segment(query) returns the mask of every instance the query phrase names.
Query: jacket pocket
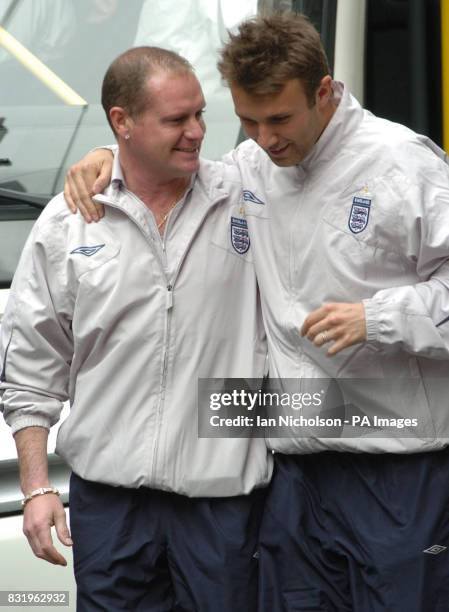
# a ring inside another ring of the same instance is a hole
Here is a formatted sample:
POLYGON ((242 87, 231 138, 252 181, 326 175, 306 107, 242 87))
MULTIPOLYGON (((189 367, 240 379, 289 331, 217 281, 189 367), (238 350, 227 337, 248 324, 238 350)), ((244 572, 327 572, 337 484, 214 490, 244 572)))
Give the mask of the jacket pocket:
POLYGON ((421 439, 435 438, 435 428, 431 407, 422 375, 416 357, 401 351, 387 351, 370 344, 363 344, 338 371, 339 384, 343 389, 346 404, 350 403, 363 414, 377 420, 374 424, 380 427, 386 437, 407 437, 421 439))

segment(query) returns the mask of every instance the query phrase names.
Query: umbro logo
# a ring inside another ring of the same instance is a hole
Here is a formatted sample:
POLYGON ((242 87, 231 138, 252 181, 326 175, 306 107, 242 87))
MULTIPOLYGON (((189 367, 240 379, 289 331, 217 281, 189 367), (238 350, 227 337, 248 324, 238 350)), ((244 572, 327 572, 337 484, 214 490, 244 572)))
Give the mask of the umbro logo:
POLYGON ((438 545, 433 545, 427 549, 426 549, 422 552, 429 554, 436 555, 446 550, 447 548, 446 546, 438 545))
POLYGON ((249 190, 243 190, 243 200, 247 202, 250 202, 261 205, 264 205, 265 203, 257 197, 254 193, 249 190))
POLYGON ((70 254, 81 254, 85 256, 90 257, 100 251, 105 245, 106 244, 100 244, 102 245, 88 246, 82 246, 78 247, 70 252, 70 254))

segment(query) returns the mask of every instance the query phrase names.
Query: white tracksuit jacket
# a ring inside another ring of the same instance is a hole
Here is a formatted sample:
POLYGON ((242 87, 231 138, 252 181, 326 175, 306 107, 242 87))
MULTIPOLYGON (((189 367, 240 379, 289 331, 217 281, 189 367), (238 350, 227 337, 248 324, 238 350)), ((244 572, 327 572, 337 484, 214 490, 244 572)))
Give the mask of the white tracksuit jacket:
POLYGON ((449 172, 444 153, 426 138, 417 135, 403 126, 380 119, 363 109, 341 84, 334 83, 335 95, 340 98, 339 106, 329 124, 307 158, 298 167, 278 168, 254 142, 246 141, 226 159, 228 163, 238 163, 243 177, 243 194, 269 346, 270 377, 299 378, 310 377, 371 378, 395 380, 395 392, 391 394, 391 384, 376 383, 376 391, 356 399, 365 414, 395 417, 418 417, 420 422, 416 436, 413 428, 404 436, 376 437, 375 430, 356 437, 320 437, 316 430, 308 436, 305 430, 299 438, 292 429, 290 439, 269 439, 270 448, 287 453, 304 453, 332 450, 379 452, 414 452, 438 449, 447 445, 449 438, 449 172), (333 358, 325 357, 325 348, 316 348, 298 332, 308 314, 326 302, 361 302, 365 305, 368 342, 346 349, 333 358))
POLYGON ((9 302, 2 324, 2 400, 5 419, 14 431, 32 425, 48 427, 57 422, 64 400, 71 399, 70 415, 58 431, 57 452, 78 475, 89 480, 128 487, 146 486, 193 496, 231 496, 246 493, 269 482, 273 462, 263 439, 198 439, 197 384, 198 377, 262 377, 266 363, 266 348, 251 250, 245 242, 245 235, 235 249, 230 240, 232 218, 241 219, 239 200, 241 188, 237 169, 204 161, 183 206, 175 208, 167 225, 165 249, 143 203, 113 181, 100 200, 106 204, 106 216, 99 224, 89 224, 70 213, 61 194, 52 200, 38 219, 26 245, 14 279, 9 302))

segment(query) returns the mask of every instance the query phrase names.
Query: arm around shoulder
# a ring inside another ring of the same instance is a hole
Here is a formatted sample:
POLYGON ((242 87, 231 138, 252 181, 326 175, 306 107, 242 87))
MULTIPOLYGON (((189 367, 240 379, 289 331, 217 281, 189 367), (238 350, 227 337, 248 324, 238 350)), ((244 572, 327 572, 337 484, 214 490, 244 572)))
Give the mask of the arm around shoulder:
POLYGON ((91 151, 80 161, 70 167, 67 173, 64 186, 64 195, 68 206, 72 213, 76 213, 79 210, 86 222, 97 221, 104 216, 104 209, 103 205, 95 203, 91 196, 102 192, 107 186, 111 180, 113 159, 114 153, 117 147, 114 145, 102 148, 97 148, 91 151))

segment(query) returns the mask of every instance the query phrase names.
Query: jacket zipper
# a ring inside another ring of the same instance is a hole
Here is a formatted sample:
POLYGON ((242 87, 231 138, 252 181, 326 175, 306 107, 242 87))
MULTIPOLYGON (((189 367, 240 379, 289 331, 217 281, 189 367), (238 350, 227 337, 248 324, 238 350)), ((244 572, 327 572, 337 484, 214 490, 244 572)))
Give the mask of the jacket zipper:
MULTIPOLYGON (((171 309, 173 305, 173 288, 182 265, 193 241, 197 233, 201 227, 209 211, 222 199, 227 196, 225 193, 211 202, 210 206, 206 209, 197 223, 196 229, 189 241, 186 245, 172 278, 172 283, 167 285, 167 307, 166 330, 166 341, 164 347, 164 355, 162 379, 160 398, 157 413, 157 429, 155 433, 155 440, 151 475, 152 480, 155 476, 159 442, 159 432, 162 412, 162 408, 165 397, 165 386, 167 373, 168 357, 168 350, 170 330, 171 314, 171 309)), ((165 236, 169 227, 169 223, 165 229, 165 236)), ((163 249, 165 253, 165 239, 163 242, 163 249)))
POLYGON ((157 460, 159 435, 161 427, 163 408, 165 401, 166 380, 168 365, 168 352, 171 322, 171 312, 173 304, 173 284, 167 284, 165 329, 164 346, 164 351, 160 381, 159 399, 156 414, 156 421, 152 459, 151 466, 150 480, 154 480, 156 469, 157 460))
MULTIPOLYGON (((173 305, 173 291, 176 280, 187 253, 206 217, 214 206, 220 201, 228 195, 224 193, 211 202, 199 220, 195 231, 186 245, 177 267, 172 278, 172 283, 168 282, 166 286, 166 319, 164 345, 164 353, 163 357, 160 381, 159 400, 156 415, 156 425, 154 435, 154 442, 151 466, 151 471, 149 477, 149 484, 153 484, 156 471, 156 466, 159 443, 159 437, 163 405, 165 397, 165 391, 168 362, 168 350, 171 322, 171 313, 173 305)), ((137 221, 122 208, 107 200, 101 203, 103 203, 119 210, 126 214, 137 226, 153 250, 153 241, 137 221)), ((145 205, 132 193, 125 189, 128 196, 139 203, 139 205, 145 205)), ((165 239, 162 243, 162 249, 165 254, 165 239)), ((163 269, 165 262, 161 262, 163 269)), ((167 277, 164 269, 164 276, 167 277)))

